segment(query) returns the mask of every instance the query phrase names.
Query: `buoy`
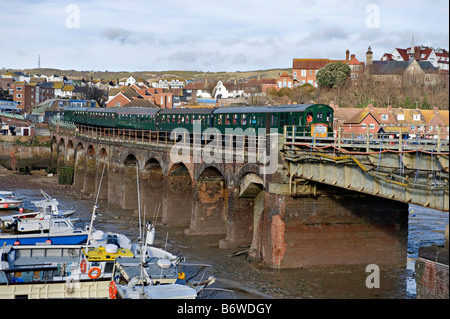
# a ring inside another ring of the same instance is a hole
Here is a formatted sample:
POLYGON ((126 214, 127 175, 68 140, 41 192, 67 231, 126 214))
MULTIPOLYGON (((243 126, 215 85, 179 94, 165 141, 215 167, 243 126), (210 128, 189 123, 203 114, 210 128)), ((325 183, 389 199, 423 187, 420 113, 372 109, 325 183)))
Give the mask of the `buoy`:
POLYGON ((19 208, 19 212, 22 213, 23 212, 23 208, 19 208))
POLYGON ((110 299, 116 299, 117 293, 117 289, 115 281, 114 280, 110 282, 109 289, 109 295, 110 299))
POLYGON ((4 205, 4 208, 8 208, 9 206, 8 202, 7 204, 6 202, 4 205))
POLYGON ((47 244, 52 244, 52 241, 49 239, 48 239, 44 242, 47 244))
POLYGON ((99 276, 100 278, 101 272, 100 268, 96 267, 94 267, 90 269, 88 273, 89 278, 93 279, 97 279, 99 276))
POLYGON ((14 245, 20 245, 20 241, 16 240, 14 243, 14 245))

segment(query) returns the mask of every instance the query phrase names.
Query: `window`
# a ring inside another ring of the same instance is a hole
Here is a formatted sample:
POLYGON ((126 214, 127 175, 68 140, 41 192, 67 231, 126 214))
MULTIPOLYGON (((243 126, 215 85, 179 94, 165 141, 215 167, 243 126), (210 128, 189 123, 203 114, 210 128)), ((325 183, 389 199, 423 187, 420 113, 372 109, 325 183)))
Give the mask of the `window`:
POLYGON ((301 75, 302 77, 306 77, 307 73, 306 75, 306 70, 301 70, 301 75))
POLYGON ((363 130, 366 129, 366 124, 364 123, 362 123, 361 127, 363 130))
POLYGON ((323 117, 323 116, 322 112, 318 112, 317 115, 317 119, 318 121, 322 121, 323 117))
POLYGON ((413 120, 416 121, 420 121, 420 114, 413 114, 413 120))
POLYGON ((247 115, 243 114, 241 118, 241 125, 247 125, 247 117, 246 119, 247 115))
POLYGON ((397 116, 397 120, 402 121, 405 119, 405 115, 403 114, 398 114, 397 116))
POLYGON ((312 75, 312 70, 310 70, 309 73, 309 75, 312 75))
POLYGON ((389 118, 388 114, 381 114, 381 119, 384 120, 388 120, 388 116, 389 118))
POLYGON ((18 91, 22 91, 22 87, 16 87, 17 92, 18 91))
POLYGON ((18 98, 22 98, 22 94, 16 94, 17 99, 18 98))
POLYGON ((374 128, 375 130, 375 124, 369 124, 369 129, 373 130, 374 128))

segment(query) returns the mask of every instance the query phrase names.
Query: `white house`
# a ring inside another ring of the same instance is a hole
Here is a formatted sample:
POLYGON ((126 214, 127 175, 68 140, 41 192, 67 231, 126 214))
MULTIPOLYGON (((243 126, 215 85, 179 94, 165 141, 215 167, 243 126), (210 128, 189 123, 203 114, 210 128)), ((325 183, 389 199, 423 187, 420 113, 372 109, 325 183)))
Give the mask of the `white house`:
POLYGON ((213 95, 215 99, 219 99, 234 98, 241 96, 244 94, 244 90, 239 87, 236 83, 223 83, 222 81, 218 81, 213 91, 213 95))

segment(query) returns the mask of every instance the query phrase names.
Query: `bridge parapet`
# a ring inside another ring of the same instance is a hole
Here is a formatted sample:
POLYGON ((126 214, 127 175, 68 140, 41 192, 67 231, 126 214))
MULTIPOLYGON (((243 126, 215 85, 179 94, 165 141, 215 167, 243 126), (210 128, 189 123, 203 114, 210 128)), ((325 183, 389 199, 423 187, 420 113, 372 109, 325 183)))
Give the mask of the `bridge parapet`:
POLYGON ((299 184, 304 184, 306 180, 322 183, 355 191, 431 208, 447 212, 449 208, 449 196, 448 192, 449 168, 448 140, 443 141, 439 139, 403 139, 399 131, 399 138, 370 138, 369 133, 365 136, 355 138, 345 137, 339 134, 335 139, 325 138, 302 137, 287 129, 284 136, 284 143, 281 152, 290 177, 290 195, 296 195, 299 184))

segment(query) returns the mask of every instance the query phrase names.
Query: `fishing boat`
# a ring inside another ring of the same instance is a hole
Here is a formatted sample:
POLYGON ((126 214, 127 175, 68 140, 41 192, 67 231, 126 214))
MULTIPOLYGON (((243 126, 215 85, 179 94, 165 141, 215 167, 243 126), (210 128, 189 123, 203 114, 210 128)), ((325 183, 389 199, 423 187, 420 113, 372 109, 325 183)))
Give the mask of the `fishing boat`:
POLYGON ((75 210, 72 209, 68 210, 59 210, 59 202, 41 190, 42 193, 46 199, 30 202, 35 206, 37 210, 33 210, 29 212, 24 213, 22 207, 19 213, 0 217, 0 229, 7 231, 33 232, 34 231, 44 231, 48 232, 50 228, 52 219, 70 218, 71 223, 80 219, 78 218, 74 218, 75 210))
MULTIPOLYGON (((151 278, 159 278, 157 283, 171 284, 183 279, 183 274, 178 272, 178 262, 183 259, 154 246, 143 247, 139 244, 133 243, 125 236, 120 234, 104 233, 100 231, 95 231, 90 234, 86 245, 51 245, 47 244, 29 245, 3 245, 0 249, 0 298, 110 298, 110 284, 113 274, 115 260, 127 260, 131 265, 143 259, 148 261, 148 267, 145 273, 151 278)), ((146 245, 151 243, 152 227, 148 226, 150 239, 145 241, 146 245)))
POLYGON ((21 198, 16 197, 16 195, 11 191, 0 191, 0 210, 3 210, 16 209, 23 205, 23 199, 21 198))
POLYGON ((1 222, 2 226, 2 230, 0 233, 0 245, 34 245, 42 243, 61 245, 73 245, 85 243, 88 237, 88 229, 76 228, 68 217, 55 217, 53 218, 44 219, 28 218, 15 218, 12 224, 1 222))

